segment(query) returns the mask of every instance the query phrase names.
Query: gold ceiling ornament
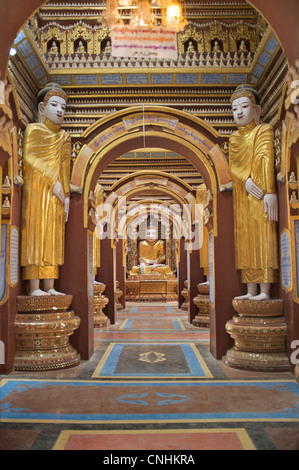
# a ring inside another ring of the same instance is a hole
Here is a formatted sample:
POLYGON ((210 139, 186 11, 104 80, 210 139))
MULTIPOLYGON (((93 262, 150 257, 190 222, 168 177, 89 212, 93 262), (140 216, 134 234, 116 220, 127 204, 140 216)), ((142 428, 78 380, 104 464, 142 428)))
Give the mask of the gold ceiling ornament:
POLYGON ((186 18, 185 3, 180 0, 163 0, 162 5, 162 25, 168 27, 176 29, 177 31, 181 31, 187 26, 188 22, 186 18))
POLYGON ((161 18, 161 25, 181 31, 188 23, 186 19, 186 15, 184 3, 182 0, 106 0, 106 7, 101 16, 98 22, 106 24, 109 27, 118 24, 123 24, 128 21, 123 21, 122 13, 126 12, 125 17, 129 18, 128 23, 132 26, 152 26, 157 24, 157 20, 161 18))
POLYGON ((151 8, 150 0, 138 0, 137 5, 137 9, 132 15, 130 21, 130 25, 133 26, 149 26, 153 25, 157 22, 156 21, 154 13, 151 8))
POLYGON ((118 0, 106 0, 106 7, 101 16, 99 20, 101 23, 102 21, 109 27, 116 24, 121 24, 124 22, 123 21, 120 14, 118 10, 118 0))

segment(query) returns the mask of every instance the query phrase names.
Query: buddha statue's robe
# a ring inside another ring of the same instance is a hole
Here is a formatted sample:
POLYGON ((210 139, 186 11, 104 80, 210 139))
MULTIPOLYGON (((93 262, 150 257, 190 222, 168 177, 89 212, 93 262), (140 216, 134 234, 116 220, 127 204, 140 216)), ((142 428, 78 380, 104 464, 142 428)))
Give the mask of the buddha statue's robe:
MULTIPOLYGON (((168 265, 164 265, 166 259, 165 254, 165 243, 163 240, 159 240, 153 243, 144 240, 139 243, 139 263, 145 263, 145 273, 157 273, 159 274, 172 273, 171 269, 168 265), (162 266, 152 266, 151 264, 154 260, 158 264, 163 264, 162 266)), ((130 273, 134 274, 139 273, 140 267, 136 266, 132 268, 130 273)))
MULTIPOLYGON (((93 271, 95 276, 97 275, 97 271, 101 264, 101 241, 102 235, 100 226, 97 224, 94 231, 93 238, 93 260, 94 266, 93 271)), ((97 184, 94 192, 96 209, 103 204, 104 200, 103 191, 103 187, 99 184, 97 184)), ((96 220, 98 220, 98 215, 96 210, 96 220)))
POLYGON ((64 263, 65 219, 64 205, 52 193, 55 184, 59 179, 66 197, 70 195, 70 166, 71 144, 69 135, 58 126, 47 120, 45 124, 36 123, 28 125, 25 132, 23 155, 24 170, 23 172, 24 180, 22 200, 21 228, 22 232, 21 255, 21 265, 23 269, 23 279, 57 279, 59 275, 59 266, 64 263))
POLYGON ((258 200, 246 191, 245 184, 249 177, 265 194, 276 194, 274 166, 274 135, 272 126, 265 124, 257 125, 253 122, 240 128, 230 137, 229 154, 229 166, 233 187, 234 229, 235 245, 235 257, 236 269, 241 271, 241 282, 246 283, 270 283, 277 282, 278 256, 276 223, 268 220, 268 214, 265 213, 263 199, 258 200))

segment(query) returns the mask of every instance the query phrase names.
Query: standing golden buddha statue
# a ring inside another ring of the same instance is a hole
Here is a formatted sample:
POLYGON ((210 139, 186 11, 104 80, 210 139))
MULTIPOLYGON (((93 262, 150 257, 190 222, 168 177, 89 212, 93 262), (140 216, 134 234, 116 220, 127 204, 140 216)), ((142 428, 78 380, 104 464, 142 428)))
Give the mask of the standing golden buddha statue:
POLYGON ((271 284, 277 282, 278 256, 276 223, 278 219, 278 203, 276 191, 274 165, 274 134, 272 126, 268 124, 260 124, 260 115, 261 109, 257 92, 248 85, 240 85, 231 97, 232 110, 238 129, 230 138, 229 153, 229 166, 233 189, 235 252, 236 269, 241 271, 241 282, 247 284, 247 294, 236 299, 269 300, 271 284), (258 294, 258 284, 261 288, 258 294))
POLYGON ((26 127, 23 152, 24 158, 24 184, 23 188, 21 224, 22 228, 21 247, 21 265, 23 269, 23 280, 29 280, 29 295, 56 295, 61 294, 54 289, 54 280, 59 278, 59 266, 64 263, 64 251, 65 223, 68 218, 70 199, 70 178, 71 144, 70 137, 67 132, 61 129, 61 125, 65 112, 67 100, 67 96, 58 84, 50 83, 38 94, 39 123, 30 124, 26 127), (40 289, 40 280, 43 280, 44 291, 40 289))
MULTIPOLYGON (((203 240, 202 245, 199 251, 200 261, 200 266, 203 270, 203 274, 207 277, 207 281, 203 284, 209 285, 209 235, 207 227, 203 224, 203 240)), ((207 192, 207 188, 205 183, 203 183, 198 186, 196 194, 196 203, 204 205, 207 192)))
POLYGON ((96 210, 95 211, 95 217, 97 224, 94 231, 93 240, 93 250, 94 272, 94 283, 98 283, 95 279, 97 274, 97 270, 100 266, 101 262, 101 240, 102 236, 101 231, 101 227, 98 223, 100 219, 99 213, 98 212, 98 208, 102 206, 104 201, 104 194, 102 185, 97 182, 94 192, 96 210))

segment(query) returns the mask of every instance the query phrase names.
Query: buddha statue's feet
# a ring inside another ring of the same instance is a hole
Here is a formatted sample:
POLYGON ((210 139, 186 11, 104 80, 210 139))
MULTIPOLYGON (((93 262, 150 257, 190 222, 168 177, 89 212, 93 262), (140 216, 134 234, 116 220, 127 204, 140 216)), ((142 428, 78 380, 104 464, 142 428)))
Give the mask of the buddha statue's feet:
POLYGON ((46 296, 51 295, 47 292, 41 290, 41 289, 37 289, 29 293, 30 296, 46 296))
POLYGON ((260 294, 255 296, 251 296, 249 300, 258 301, 263 301, 270 300, 270 296, 265 293, 260 293, 260 294))
POLYGON ((248 293, 246 295, 234 297, 234 300, 251 300, 254 296, 252 294, 248 293))
POLYGON ((66 294, 62 293, 61 293, 57 291, 54 289, 49 289, 48 294, 51 295, 59 296, 63 296, 66 294))

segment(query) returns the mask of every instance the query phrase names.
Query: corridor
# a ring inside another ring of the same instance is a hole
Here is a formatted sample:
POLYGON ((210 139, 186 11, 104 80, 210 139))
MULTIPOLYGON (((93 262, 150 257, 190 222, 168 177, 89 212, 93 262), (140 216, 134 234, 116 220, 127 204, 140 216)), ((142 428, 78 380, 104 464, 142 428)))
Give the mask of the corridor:
POLYGON ((162 303, 128 303, 126 310, 118 311, 116 324, 106 329, 95 329, 95 353, 89 361, 82 361, 78 367, 62 370, 32 373, 20 372, 1 377, 0 399, 1 404, 0 450, 161 450, 165 451, 202 450, 298 450, 299 420, 299 387, 291 373, 264 373, 240 371, 226 367, 222 362, 214 359, 209 352, 209 330, 192 327, 188 321, 186 312, 178 309, 175 303, 162 303))

